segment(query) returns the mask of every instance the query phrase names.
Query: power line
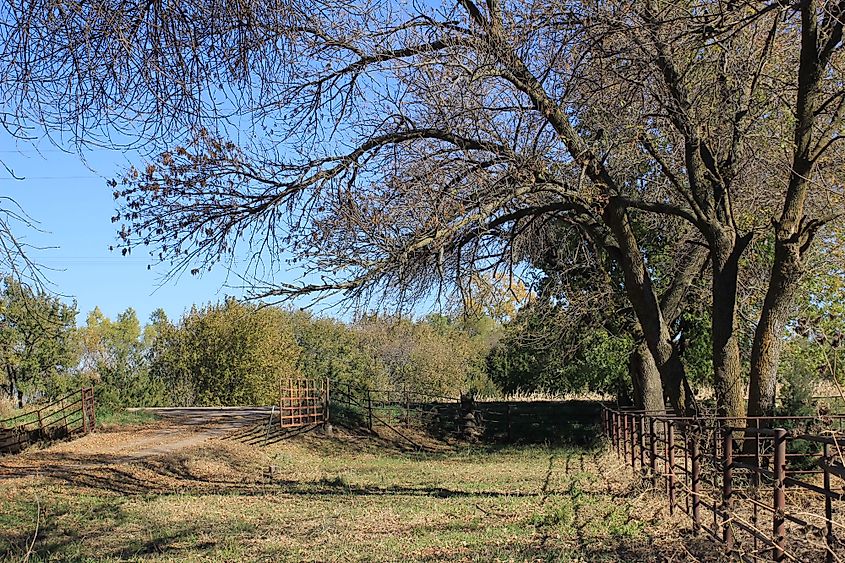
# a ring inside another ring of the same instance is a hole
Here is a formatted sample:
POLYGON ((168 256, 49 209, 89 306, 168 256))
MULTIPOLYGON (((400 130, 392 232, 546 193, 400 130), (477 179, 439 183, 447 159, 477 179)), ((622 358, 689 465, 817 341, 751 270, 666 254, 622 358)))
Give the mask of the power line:
POLYGON ((37 154, 52 153, 56 153, 73 154, 59 149, 46 149, 42 150, 30 149, 20 150, 8 149, 0 150, 0 154, 37 154))
POLYGON ((24 176, 17 178, 4 177, 0 178, 0 181, 15 181, 38 180, 60 180, 83 179, 91 179, 106 180, 108 177, 100 176, 78 176, 70 175, 68 176, 24 176))

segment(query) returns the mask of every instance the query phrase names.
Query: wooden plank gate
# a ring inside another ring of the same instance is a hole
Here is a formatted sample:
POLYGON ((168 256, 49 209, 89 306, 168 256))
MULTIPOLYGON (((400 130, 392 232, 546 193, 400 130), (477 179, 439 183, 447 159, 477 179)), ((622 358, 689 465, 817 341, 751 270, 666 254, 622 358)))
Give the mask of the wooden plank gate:
POLYGON ((285 428, 290 428, 327 423, 329 419, 329 378, 320 379, 292 378, 280 380, 280 427, 285 428))

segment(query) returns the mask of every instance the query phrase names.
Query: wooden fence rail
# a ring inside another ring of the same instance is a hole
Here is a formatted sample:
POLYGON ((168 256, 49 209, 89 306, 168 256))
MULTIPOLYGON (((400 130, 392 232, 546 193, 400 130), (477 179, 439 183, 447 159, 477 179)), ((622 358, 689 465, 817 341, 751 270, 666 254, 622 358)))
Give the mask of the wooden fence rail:
POLYGON ((37 442, 52 441, 88 433, 94 430, 96 425, 95 400, 93 388, 82 388, 38 409, 0 421, 0 454, 17 453, 37 442))

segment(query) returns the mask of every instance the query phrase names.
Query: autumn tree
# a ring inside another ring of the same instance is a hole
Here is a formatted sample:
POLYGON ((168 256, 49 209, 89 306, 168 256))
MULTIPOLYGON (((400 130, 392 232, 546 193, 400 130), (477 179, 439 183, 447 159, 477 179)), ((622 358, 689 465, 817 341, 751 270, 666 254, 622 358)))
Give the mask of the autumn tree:
POLYGON ((181 404, 214 406, 223 405, 259 405, 272 404, 278 399, 279 383, 282 378, 298 377, 297 360, 300 351, 293 336, 292 324, 284 311, 239 303, 231 298, 221 303, 192 308, 177 325, 169 325, 165 319, 159 319, 158 335, 153 349, 151 370, 176 391, 173 398, 181 404))
POLYGON ((300 350, 297 362, 298 369, 303 376, 313 378, 329 378, 337 382, 347 382, 374 388, 383 388, 388 384, 387 375, 375 354, 365 345, 359 332, 349 325, 334 319, 316 317, 305 311, 290 314, 294 336, 300 350))
POLYGON ((400 392, 405 390, 453 396, 472 390, 489 394, 495 391, 487 376, 484 364, 485 358, 493 343, 489 332, 496 329, 474 320, 453 319, 440 315, 432 315, 417 322, 407 317, 366 315, 356 321, 352 326, 363 350, 373 358, 376 371, 382 373, 384 382, 390 387, 400 392))
POLYGON ((78 330, 77 337, 81 347, 81 375, 96 384, 98 389, 98 401, 107 408, 133 406, 159 406, 165 398, 163 379, 151 377, 148 362, 148 339, 142 330, 140 322, 134 310, 130 308, 119 314, 115 320, 108 319, 98 307, 88 314, 85 325, 78 330))
POLYGON ((256 296, 289 297, 315 292, 337 293, 360 304, 377 297, 398 305, 466 287, 475 274, 518 278, 544 250, 547 229, 560 222, 572 225, 611 254, 623 274, 624 289, 663 388, 676 410, 684 410, 684 369, 666 308, 638 234, 638 224, 676 225, 665 232, 681 287, 690 284, 681 273, 701 271, 696 248, 706 248, 709 265, 713 369, 719 413, 743 415, 745 394, 737 327, 737 295, 743 254, 775 221, 774 259, 751 355, 750 413, 769 411, 773 398, 772 374, 779 357, 783 332, 814 237, 842 206, 840 174, 842 2, 826 1, 669 2, 530 4, 458 0, 423 6, 378 2, 238 5, 96 2, 74 16, 53 0, 5 6, 5 91, 19 118, 70 131, 93 130, 92 142, 111 142, 106 125, 128 125, 125 135, 146 142, 167 142, 188 125, 194 133, 115 185, 124 251, 148 245, 175 269, 199 270, 222 261, 232 264, 246 243, 256 296), (273 278, 289 254, 309 274, 301 284, 279 284, 273 278), (233 134, 243 124, 254 125, 255 136, 233 134))

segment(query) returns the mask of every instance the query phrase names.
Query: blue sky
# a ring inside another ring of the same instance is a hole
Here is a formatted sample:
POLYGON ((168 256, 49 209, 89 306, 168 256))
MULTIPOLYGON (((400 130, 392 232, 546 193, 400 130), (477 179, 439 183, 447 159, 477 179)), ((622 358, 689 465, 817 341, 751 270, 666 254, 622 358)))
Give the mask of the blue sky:
MULTIPOLYGON (((78 323, 83 323, 88 312, 96 306, 111 318, 129 307, 134 307, 143 323, 153 310, 161 306, 172 319, 178 319, 191 304, 219 300, 228 295, 241 296, 241 291, 226 285, 226 271, 216 271, 197 277, 187 274, 161 285, 167 268, 146 269, 151 262, 143 253, 126 257, 108 248, 116 242, 116 227, 110 221, 115 212, 112 191, 106 184, 106 178, 118 177, 131 158, 118 152, 100 151, 86 154, 87 167, 78 155, 65 153, 46 142, 40 144, 43 153, 39 155, 31 144, 17 142, 4 135, 0 140, 0 160, 23 180, 15 180, 9 172, 0 168, 0 193, 14 198, 31 217, 39 222, 43 232, 19 229, 15 232, 30 244, 50 248, 31 252, 31 258, 45 267, 46 277, 52 282, 51 291, 77 300, 79 312, 78 323)), ((233 278, 230 285, 237 285, 238 280, 233 278)))

